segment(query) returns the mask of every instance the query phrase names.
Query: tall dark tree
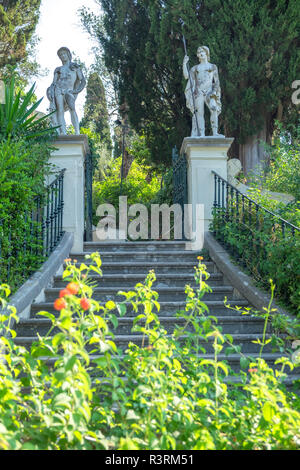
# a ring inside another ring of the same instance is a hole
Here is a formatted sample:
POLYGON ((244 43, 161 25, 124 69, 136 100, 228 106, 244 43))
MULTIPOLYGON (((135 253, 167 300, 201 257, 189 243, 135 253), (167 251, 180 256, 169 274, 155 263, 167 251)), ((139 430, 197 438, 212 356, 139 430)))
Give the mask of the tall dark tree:
POLYGON ((240 158, 246 171, 263 158, 263 147, 258 145, 259 140, 269 142, 273 132, 275 120, 290 122, 297 117, 297 111, 291 101, 291 83, 300 76, 299 45, 300 11, 299 0, 123 0, 97 0, 105 15, 99 20, 91 15, 83 15, 83 21, 98 39, 104 50, 106 67, 117 77, 117 86, 120 103, 128 102, 130 124, 139 132, 144 129, 154 160, 170 161, 170 149, 175 143, 180 147, 183 136, 190 135, 191 117, 185 105, 184 89, 185 83, 182 73, 182 64, 184 53, 181 40, 181 27, 178 21, 181 17, 185 24, 184 32, 187 40, 190 64, 197 63, 196 52, 198 45, 207 45, 210 49, 212 62, 218 65, 222 91, 222 113, 220 117, 221 129, 226 135, 236 137, 231 154, 240 158))
POLYGON ((90 129, 101 137, 102 142, 111 150, 112 146, 109 124, 109 119, 105 91, 102 81, 98 73, 94 72, 89 75, 87 85, 87 92, 84 110, 84 116, 81 122, 81 126, 90 129))
POLYGON ((33 35, 39 18, 39 12, 41 0, 0 0, 0 71, 4 66, 11 65, 15 65, 26 59, 28 53, 27 46, 33 35))

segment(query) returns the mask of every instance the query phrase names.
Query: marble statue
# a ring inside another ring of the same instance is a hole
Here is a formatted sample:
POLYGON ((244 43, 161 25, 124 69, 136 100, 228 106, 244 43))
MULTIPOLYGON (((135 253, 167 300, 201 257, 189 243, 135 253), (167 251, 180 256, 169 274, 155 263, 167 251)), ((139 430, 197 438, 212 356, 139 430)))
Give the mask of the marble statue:
POLYGON ((47 96, 50 102, 50 112, 54 112, 52 115, 52 124, 59 127, 58 132, 62 135, 66 135, 66 125, 64 115, 65 111, 70 111, 71 121, 74 127, 76 135, 80 135, 79 122, 75 107, 76 98, 86 85, 86 81, 84 77, 80 66, 72 61, 72 56, 70 50, 66 47, 61 47, 57 53, 62 62, 62 66, 56 68, 54 72, 54 78, 52 84, 47 90, 47 96))
POLYGON ((217 66, 210 63, 210 55, 209 48, 205 46, 200 46, 197 50, 197 56, 200 62, 189 70, 188 69, 189 56, 185 55, 183 63, 183 72, 184 76, 188 81, 185 92, 187 106, 193 114, 192 129, 191 136, 205 136, 205 129, 204 108, 205 104, 209 108, 210 114, 210 119, 213 136, 221 136, 218 132, 218 117, 221 111, 221 93, 217 66))

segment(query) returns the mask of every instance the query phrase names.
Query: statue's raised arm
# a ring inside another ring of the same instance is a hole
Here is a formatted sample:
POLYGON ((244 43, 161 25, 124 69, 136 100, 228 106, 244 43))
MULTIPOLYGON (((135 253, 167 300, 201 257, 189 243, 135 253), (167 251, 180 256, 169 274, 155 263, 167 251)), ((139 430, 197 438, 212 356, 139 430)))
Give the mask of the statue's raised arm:
POLYGON ((187 66, 189 59, 187 55, 184 57, 183 66, 183 76, 188 80, 185 91, 186 103, 189 110, 193 113, 192 124, 192 136, 205 136, 204 104, 210 109, 210 118, 212 130, 214 136, 221 136, 218 133, 218 117, 221 111, 221 91, 217 66, 209 62, 210 58, 209 48, 205 46, 200 46, 197 50, 197 56, 200 63, 191 68, 189 73, 187 66))
POLYGON ((47 96, 50 102, 50 110, 53 114, 52 120, 54 125, 59 127, 59 134, 66 135, 66 125, 64 117, 65 111, 70 111, 71 116, 71 120, 75 130, 75 134, 80 134, 79 122, 75 107, 75 102, 78 95, 86 86, 86 81, 80 66, 72 61, 72 56, 70 50, 65 47, 61 47, 57 53, 62 62, 62 66, 56 68, 54 72, 54 76, 52 84, 47 90, 47 96))

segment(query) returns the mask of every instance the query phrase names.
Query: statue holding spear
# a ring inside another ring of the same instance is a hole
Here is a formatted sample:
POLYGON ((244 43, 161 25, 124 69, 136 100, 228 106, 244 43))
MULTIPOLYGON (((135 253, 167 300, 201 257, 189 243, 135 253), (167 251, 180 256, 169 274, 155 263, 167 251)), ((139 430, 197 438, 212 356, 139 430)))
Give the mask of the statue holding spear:
MULTIPOLYGON (((183 42, 185 51, 185 55, 183 63, 183 73, 188 82, 186 86, 185 93, 187 106, 193 114, 192 127, 192 131, 191 136, 205 136, 205 129, 204 108, 205 104, 209 108, 210 114, 210 119, 213 135, 223 137, 218 131, 218 117, 221 111, 221 92, 217 66, 210 63, 210 54, 208 46, 200 46, 197 50, 197 56, 199 60, 199 64, 195 65, 190 69, 188 65, 188 58, 185 38, 183 34, 183 42)), ((183 22, 181 21, 182 27, 183 22)))

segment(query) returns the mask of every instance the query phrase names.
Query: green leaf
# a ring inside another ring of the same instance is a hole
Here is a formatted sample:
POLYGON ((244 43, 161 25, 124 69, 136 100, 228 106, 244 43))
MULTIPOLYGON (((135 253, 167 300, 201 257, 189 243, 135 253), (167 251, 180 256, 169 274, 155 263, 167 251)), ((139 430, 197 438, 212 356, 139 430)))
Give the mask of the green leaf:
POLYGON ((68 371, 72 369, 73 369, 73 368, 75 364, 77 359, 76 356, 72 356, 67 362, 65 367, 66 371, 68 371))
POLYGON ((39 450, 38 444, 37 446, 36 444, 30 442, 26 442, 28 443, 23 444, 21 448, 21 450, 39 450))
POLYGON ((112 309, 116 308, 116 306, 115 302, 111 301, 108 301, 105 305, 105 307, 109 310, 114 310, 112 309))
POLYGON ((228 376, 228 368, 226 364, 222 362, 218 362, 217 365, 217 367, 221 369, 225 372, 226 376, 228 376))
POLYGON ((180 371, 178 370, 181 370, 181 365, 179 361, 175 358, 173 360, 173 366, 176 370, 180 371))
POLYGON ((268 422, 270 422, 275 414, 274 408, 270 402, 265 402, 263 406, 262 412, 263 414, 264 419, 268 422))
POLYGON ((249 362, 248 358, 242 356, 240 359, 240 365, 241 369, 246 369, 248 368, 250 360, 249 362))
POLYGON ((127 310, 127 308, 125 304, 124 303, 120 304, 118 302, 117 307, 118 311, 120 316, 124 316, 126 314, 127 310))

